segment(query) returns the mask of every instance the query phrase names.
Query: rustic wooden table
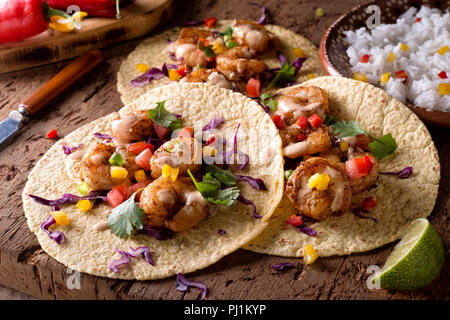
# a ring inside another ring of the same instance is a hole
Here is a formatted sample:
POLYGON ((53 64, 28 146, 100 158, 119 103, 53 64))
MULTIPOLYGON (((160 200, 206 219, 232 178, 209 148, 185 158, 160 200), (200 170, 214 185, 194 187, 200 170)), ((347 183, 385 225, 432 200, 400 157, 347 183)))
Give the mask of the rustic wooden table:
MULTIPOLYGON (((176 291, 174 277, 158 281, 121 281, 81 274, 81 289, 69 289, 66 284, 71 275, 66 268, 42 251, 35 236, 28 230, 22 208, 21 195, 28 174, 38 160, 55 141, 45 138, 45 133, 56 127, 62 137, 78 127, 118 109, 122 106, 116 87, 116 74, 122 61, 142 39, 104 49, 105 61, 99 68, 37 115, 10 146, 0 151, 0 283, 41 299, 198 299, 199 290, 183 293, 176 291)), ((268 256, 239 250, 206 269, 190 275, 193 279, 204 282, 210 290, 208 299, 446 299, 450 297, 449 266, 448 261, 437 280, 425 288, 411 292, 403 292, 380 290, 369 290, 366 285, 366 270, 369 265, 382 265, 393 248, 393 244, 366 253, 319 259, 313 266, 305 266, 301 260, 268 256), (282 272, 274 271, 270 266, 281 261, 292 261, 298 267, 282 272)), ((322 34, 330 23, 362 0, 271 1, 264 1, 270 12, 270 21, 302 34, 318 45, 322 34), (318 19, 314 13, 317 7, 324 8, 324 16, 318 19)), ((37 89, 69 62, 63 62, 23 71, 0 75, 0 119, 6 117, 10 110, 15 109, 23 99, 37 89)), ((201 19, 211 16, 222 18, 244 18, 257 20, 260 15, 260 10, 240 0, 217 1, 213 0, 200 0, 189 3, 178 1, 175 16, 168 27, 176 25, 183 21, 201 19)), ((450 147, 448 143, 448 129, 429 127, 441 159, 442 176, 438 199, 430 219, 440 235, 447 249, 447 261, 450 242, 449 212, 450 204, 449 190, 450 186, 450 147)))

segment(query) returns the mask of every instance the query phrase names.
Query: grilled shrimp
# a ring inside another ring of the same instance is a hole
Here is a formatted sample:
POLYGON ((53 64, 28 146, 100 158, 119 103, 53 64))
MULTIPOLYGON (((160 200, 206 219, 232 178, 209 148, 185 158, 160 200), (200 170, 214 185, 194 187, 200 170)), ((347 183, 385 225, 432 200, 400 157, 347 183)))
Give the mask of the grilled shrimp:
POLYGON ((134 141, 138 141, 147 140, 154 132, 153 122, 148 116, 146 111, 142 110, 126 114, 118 117, 111 122, 111 127, 112 135, 117 142, 124 143, 129 143, 134 141))
POLYGON ((345 173, 345 169, 342 163, 339 164, 321 157, 314 157, 302 162, 294 171, 290 176, 287 182, 285 191, 288 198, 299 212, 309 217, 319 220, 324 220, 333 213, 338 213, 347 211, 350 207, 352 194, 348 177, 345 173), (330 180, 326 190, 310 189, 308 182, 311 176, 316 173, 325 174, 329 176, 330 180))
POLYGON ((354 194, 362 193, 361 192, 368 189, 375 182, 378 177, 380 167, 378 159, 370 152, 365 152, 358 148, 349 147, 347 154, 349 159, 357 157, 369 156, 373 164, 372 170, 366 175, 356 179, 350 179, 350 183, 352 192, 354 194))
MULTIPOLYGON (((186 82, 207 82, 213 85, 224 88, 229 89, 233 89, 232 82, 228 81, 226 77, 215 69, 202 68, 192 72, 185 78, 184 78, 186 82)), ((184 82, 183 79, 179 82, 184 82)))
POLYGON ((218 55, 216 59, 217 68, 228 80, 233 81, 242 80, 246 80, 261 73, 266 70, 266 64, 263 62, 252 58, 252 56, 248 50, 240 46, 232 48, 226 51, 222 54, 218 55))
POLYGON ((179 168, 179 173, 177 175, 186 176, 188 168, 193 174, 200 170, 202 162, 202 152, 200 143, 195 138, 178 137, 163 144, 153 155, 150 161, 151 176, 155 179, 161 176, 164 165, 165 163, 173 168, 179 168))
POLYGON ((215 39, 210 31, 194 28, 189 27, 181 29, 180 35, 176 41, 170 44, 168 50, 173 51, 177 59, 181 60, 186 64, 192 67, 199 65, 207 65, 208 59, 202 51, 197 49, 198 40, 203 38, 211 40, 210 42, 214 41, 215 39))
POLYGON ((274 47, 278 46, 278 39, 270 32, 265 29, 265 27, 252 21, 240 20, 235 20, 233 24, 233 33, 232 35, 241 46, 247 46, 251 54, 255 54, 259 52, 264 52, 270 47, 274 47))
POLYGON ((278 100, 278 109, 276 113, 280 115, 285 123, 290 125, 294 124, 301 115, 302 115, 308 118, 314 114, 318 114, 323 119, 329 111, 328 102, 328 98, 326 92, 320 88, 312 86, 308 87, 300 87, 291 89, 278 100))
POLYGON ((290 143, 288 142, 294 141, 298 141, 298 135, 303 132, 298 126, 294 124, 293 126, 286 128, 289 130, 281 129, 280 132, 282 138, 284 149, 283 148, 284 156, 292 159, 302 156, 314 154, 327 151, 332 145, 330 138, 327 131, 324 127, 319 127, 313 131, 307 132, 307 136, 306 140, 297 142, 290 143))
POLYGON ((124 166, 128 171, 128 176, 125 180, 112 178, 110 172, 111 165, 109 163, 109 159, 116 150, 114 146, 101 143, 91 146, 83 156, 80 163, 80 177, 82 181, 86 182, 91 189, 96 190, 108 190, 117 185, 122 184, 130 184, 131 179, 138 168, 134 161, 135 157, 129 154, 122 154, 125 161, 124 166))
POLYGON ((173 182, 163 177, 159 177, 147 186, 143 191, 140 200, 140 206, 144 211, 146 218, 146 224, 156 227, 166 227, 176 232, 190 229, 202 220, 208 215, 208 207, 207 202, 193 184, 191 179, 187 177, 179 177, 173 182))

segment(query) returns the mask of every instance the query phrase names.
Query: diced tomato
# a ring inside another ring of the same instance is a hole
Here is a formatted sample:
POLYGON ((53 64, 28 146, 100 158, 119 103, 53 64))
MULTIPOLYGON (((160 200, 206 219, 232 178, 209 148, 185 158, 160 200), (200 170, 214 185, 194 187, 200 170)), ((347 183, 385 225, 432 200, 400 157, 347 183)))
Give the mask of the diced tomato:
POLYGON ((130 194, 129 195, 129 190, 128 186, 124 185, 120 185, 113 187, 112 190, 116 190, 120 192, 124 197, 125 199, 129 199, 128 198, 130 194))
POLYGON ((363 63, 367 63, 369 61, 370 57, 370 55, 368 54, 366 54, 362 56, 361 62, 363 63))
POLYGON ((186 65, 182 64, 184 65, 180 65, 177 70, 176 70, 179 75, 183 77, 187 75, 189 73, 189 69, 186 65))
POLYGON ((306 140, 307 136, 305 135, 307 134, 299 133, 298 137, 298 141, 302 141, 306 140))
POLYGON ((363 156, 365 157, 356 158, 356 157, 346 161, 345 163, 346 167, 346 171, 349 178, 353 180, 356 179, 360 178, 370 173, 373 167, 373 163, 370 157, 368 156, 363 156))
POLYGON ((280 129, 284 128, 285 125, 283 120, 280 115, 277 114, 272 117, 272 119, 278 129, 280 129))
POLYGON ((365 211, 369 211, 370 209, 371 208, 376 206, 377 202, 375 197, 371 196, 366 198, 365 198, 362 203, 360 207, 361 210, 365 211))
POLYGON ((303 221, 301 217, 296 215, 292 215, 287 219, 287 223, 292 226, 295 227, 296 227, 303 224, 303 221))
POLYGON ((214 143, 216 139, 216 138, 217 137, 213 136, 211 137, 207 140, 206 145, 209 145, 214 143))
POLYGON ((178 137, 184 137, 188 138, 192 137, 193 129, 188 126, 185 127, 178 132, 178 137))
POLYGON ((400 70, 396 72, 395 72, 397 77, 403 79, 402 83, 406 83, 408 79, 408 77, 405 71, 404 70, 400 70))
POLYGON ((323 121, 322 120, 318 114, 315 114, 308 118, 308 122, 310 123, 312 127, 316 128, 320 126, 321 125, 323 121))
POLYGON ((415 22, 420 22, 421 20, 421 18, 416 18, 415 22))
POLYGON ((106 196, 106 199, 109 204, 112 208, 114 208, 119 205, 126 200, 126 199, 122 193, 117 189, 113 188, 106 196))
POLYGON ((140 153, 135 159, 136 164, 140 167, 146 171, 150 170, 150 160, 153 154, 149 149, 146 149, 140 153))
POLYGON ((259 95, 260 85, 260 80, 257 80, 253 78, 250 78, 246 86, 246 90, 247 96, 252 97, 256 97, 259 95))
MULTIPOLYGON (((131 195, 135 192, 142 188, 144 188, 151 183, 151 180, 146 180, 141 182, 140 182, 133 185, 129 187, 129 194, 131 195)), ((143 190, 140 190, 135 196, 135 201, 140 201, 140 197, 142 193, 143 190)))
POLYGON ((210 17, 204 20, 205 25, 209 28, 213 28, 216 23, 217 19, 216 17, 210 17))
POLYGON ((160 139, 165 139, 170 133, 170 129, 159 125, 155 123, 153 123, 154 128, 157 135, 160 139))
POLYGON ((444 79, 448 78, 448 77, 445 71, 441 71, 438 75, 440 78, 444 79))
POLYGON ((58 135, 57 131, 54 129, 52 130, 51 131, 47 133, 47 136, 49 139, 53 139, 57 137, 58 135))
POLYGON ((210 62, 213 62, 215 60, 215 56, 211 57, 207 60, 210 62))
POLYGON ((301 115, 297 120, 296 123, 300 128, 306 130, 308 128, 309 124, 308 120, 305 116, 301 115))
POLYGON ((133 154, 136 155, 140 154, 140 153, 150 146, 145 141, 141 141, 141 142, 134 143, 127 146, 127 150, 128 152, 133 154))

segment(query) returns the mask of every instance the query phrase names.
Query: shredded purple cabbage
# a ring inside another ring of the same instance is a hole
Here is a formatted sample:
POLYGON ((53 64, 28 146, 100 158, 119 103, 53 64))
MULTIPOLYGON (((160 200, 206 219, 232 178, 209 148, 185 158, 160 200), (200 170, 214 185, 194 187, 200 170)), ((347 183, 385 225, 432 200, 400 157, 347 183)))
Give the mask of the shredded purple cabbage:
POLYGON ((298 230, 310 236, 315 236, 317 235, 317 231, 310 227, 303 225, 301 225, 296 227, 298 230))
POLYGON ((403 169, 399 171, 381 172, 379 172, 379 174, 390 175, 396 175, 401 179, 406 179, 410 177, 413 173, 413 168, 410 166, 408 166, 403 169))
POLYGON ((363 211, 364 213, 369 213, 368 211, 364 211, 363 210, 359 208, 356 208, 353 210, 352 211, 354 214, 356 216, 363 219, 370 219, 374 221, 375 222, 377 222, 377 218, 376 220, 375 218, 363 215, 363 211))
POLYGON ((108 139, 112 140, 114 138, 111 136, 106 134, 98 133, 94 133, 94 135, 96 138, 103 139, 108 139))
POLYGON ((193 20, 195 21, 191 21, 185 22, 184 21, 183 26, 197 26, 202 25, 204 24, 204 20, 193 20))
POLYGON ((62 148, 64 152, 64 154, 68 155, 72 153, 74 151, 80 149, 83 145, 81 142, 79 145, 75 147, 71 147, 64 145, 63 144, 62 148))
POLYGON ((284 63, 287 63, 288 62, 287 57, 280 51, 275 52, 277 53, 277 57, 279 61, 281 67, 284 63))
POLYGON ((267 22, 268 17, 267 14, 267 9, 264 5, 254 2, 249 2, 249 4, 259 6, 262 10, 262 16, 259 18, 258 23, 259 24, 266 24, 267 22))
POLYGON ((223 160, 225 164, 230 164, 232 159, 232 157, 235 153, 238 157, 238 163, 241 163, 238 167, 239 170, 243 170, 247 165, 249 161, 249 156, 243 152, 239 151, 237 151, 237 137, 240 124, 238 124, 238 126, 235 132, 233 142, 233 146, 231 150, 223 152, 223 160))
POLYGON ((141 87, 147 84, 152 80, 158 80, 168 76, 168 70, 166 64, 164 63, 161 69, 159 69, 155 67, 144 73, 131 81, 130 84, 135 87, 141 87))
POLYGON ((134 250, 131 246, 129 249, 127 253, 132 257, 135 258, 139 256, 140 254, 150 265, 154 265, 154 263, 151 257, 149 248, 145 246, 142 246, 135 249, 134 250))
POLYGON ((209 130, 215 129, 224 122, 224 118, 221 116, 214 116, 214 118, 206 125, 202 128, 202 132, 209 130))
POLYGON ((202 299, 205 299, 207 295, 208 291, 208 290, 204 283, 192 281, 186 278, 182 273, 178 273, 176 279, 176 286, 177 290, 181 292, 185 292, 189 290, 189 287, 194 287, 200 289, 202 293, 201 296, 202 299))
POLYGON ((254 202, 248 199, 247 199, 241 195, 239 195, 237 199, 240 202, 247 205, 252 205, 253 207, 253 217, 257 219, 259 219, 263 217, 259 215, 256 212, 256 206, 254 202))
POLYGON ((219 235, 223 235, 226 234, 226 231, 221 229, 218 229, 218 233, 219 235))
POLYGON ((173 238, 174 234, 173 231, 167 228, 159 228, 146 225, 135 234, 139 234, 147 236, 152 237, 158 240, 164 240, 173 238))
POLYGON ((167 66, 166 64, 167 68, 172 69, 178 69, 179 66, 176 64, 167 64, 167 66))
POLYGON ((266 113, 270 114, 271 112, 270 113, 270 108, 266 106, 264 106, 260 100, 256 100, 256 101, 263 109, 266 113))
POLYGON ((120 259, 111 261, 108 267, 109 267, 110 270, 115 273, 119 272, 119 270, 118 268, 125 265, 129 263, 131 259, 131 257, 128 253, 117 248, 116 247, 116 251, 121 255, 121 258, 120 259))
POLYGON ((168 140, 156 138, 149 138, 149 141, 148 139, 147 144, 151 144, 155 147, 155 151, 156 150, 162 145, 166 142, 168 141, 168 140))
POLYGON ((298 72, 302 67, 307 58, 306 57, 302 58, 298 58, 289 64, 295 67, 295 74, 299 73, 298 72))
MULTIPOLYGON (((49 227, 56 223, 54 217, 50 214, 48 218, 42 223, 40 228, 46 233, 48 234, 48 236, 58 244, 62 244, 65 240, 65 236, 62 232, 56 231, 52 232, 48 230, 49 227)), ((59 210, 55 210, 53 211, 57 211, 59 210)))
POLYGON ((92 191, 86 196, 78 196, 71 194, 66 193, 60 198, 54 200, 50 200, 37 196, 33 195, 29 195, 34 201, 42 205, 48 206, 52 206, 52 207, 61 205, 66 204, 75 203, 79 201, 80 200, 86 200, 99 199, 103 201, 106 201, 106 197, 101 195, 100 196, 100 191, 92 191))
POLYGON ((273 269, 280 271, 286 268, 290 268, 295 266, 295 264, 288 262, 283 262, 273 265, 272 266, 273 269))
POLYGON ((236 175, 239 181, 245 181, 249 183, 251 187, 258 190, 262 190, 266 191, 267 189, 264 182, 261 178, 254 178, 249 176, 241 175, 236 175))
POLYGON ((169 52, 169 55, 170 59, 174 61, 178 61, 174 52, 169 52))

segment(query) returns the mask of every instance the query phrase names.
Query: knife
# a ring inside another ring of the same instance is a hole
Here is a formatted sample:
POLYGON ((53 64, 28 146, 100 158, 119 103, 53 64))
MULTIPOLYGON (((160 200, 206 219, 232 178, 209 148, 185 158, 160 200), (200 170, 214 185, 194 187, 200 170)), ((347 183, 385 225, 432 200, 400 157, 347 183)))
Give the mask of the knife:
POLYGON ((66 90, 73 84, 102 62, 103 56, 99 50, 92 50, 83 55, 75 60, 62 70, 49 81, 19 105, 18 110, 14 110, 10 112, 8 117, 0 123, 0 149, 5 147, 19 131, 29 120, 31 116, 35 114, 48 104, 52 100, 66 90))

